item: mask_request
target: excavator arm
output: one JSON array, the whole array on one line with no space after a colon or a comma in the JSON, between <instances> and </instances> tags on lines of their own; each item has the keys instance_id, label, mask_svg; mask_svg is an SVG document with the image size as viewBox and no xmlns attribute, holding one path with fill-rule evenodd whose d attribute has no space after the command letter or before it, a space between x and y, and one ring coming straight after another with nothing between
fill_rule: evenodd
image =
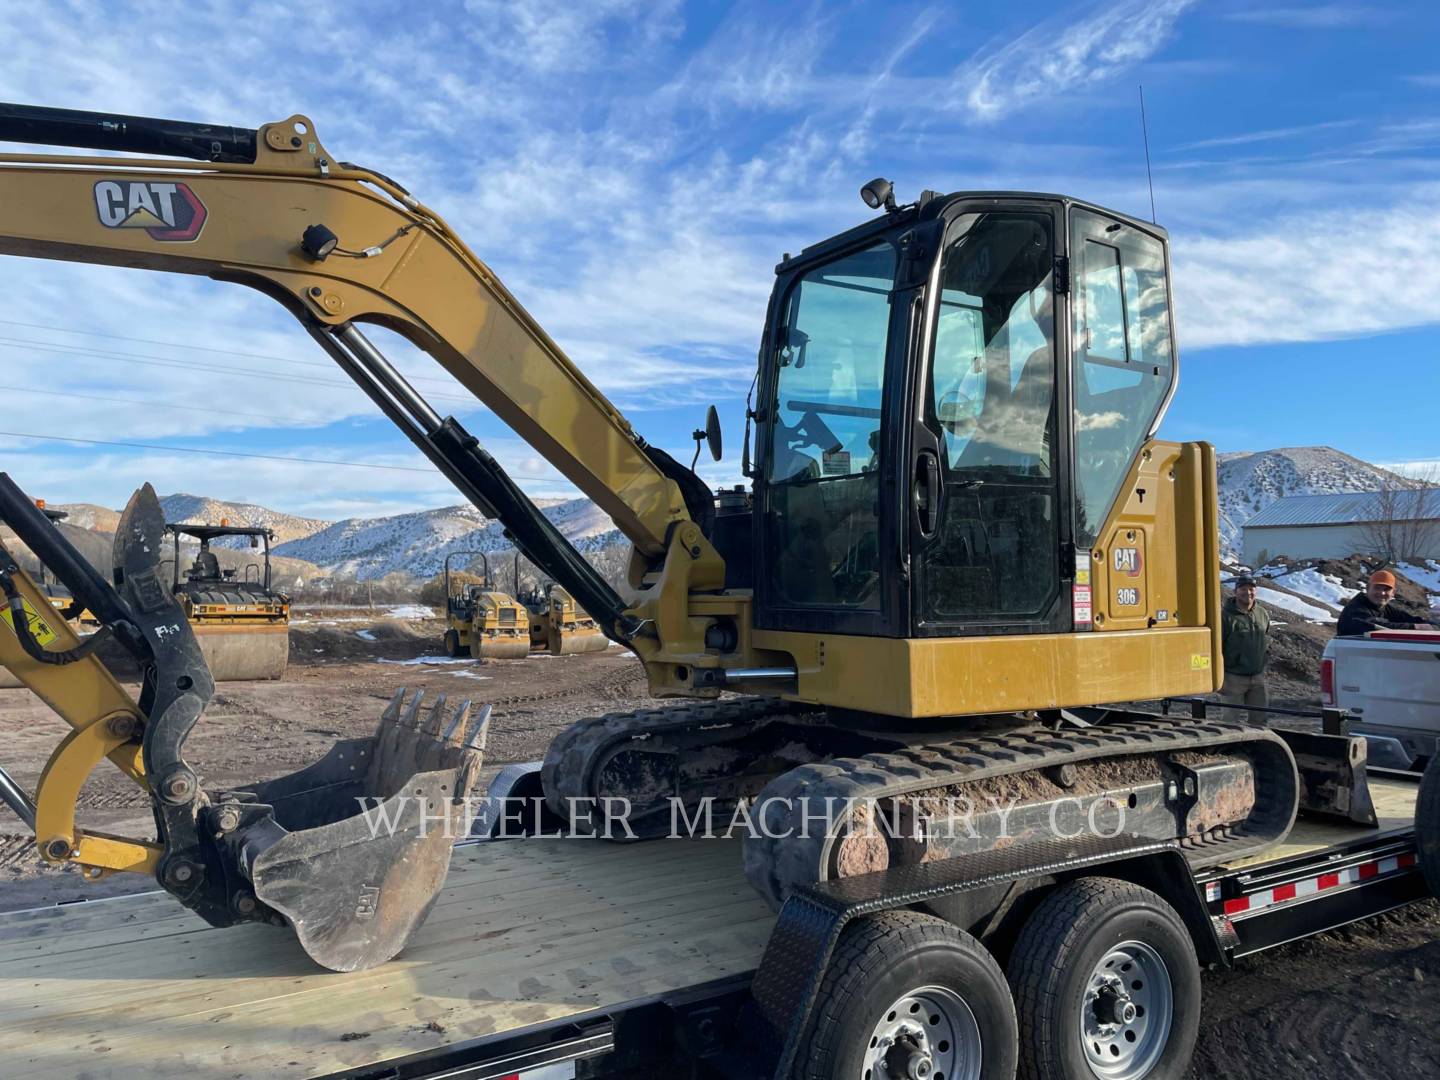
<instances>
[{"instance_id":1,"label":"excavator arm","mask_svg":"<svg viewBox=\"0 0 1440 1080\"><path fill-rule=\"evenodd\" d=\"M442 218L385 175L332 158L307 117L297 115L255 130L0 104L0 140L181 156L162 159L0 154L0 253L202 275L255 287L283 304L390 419L486 514L501 521L525 556L569 590L611 636L645 658L656 693L696 692L673 671L676 665L719 666L703 642L713 617L691 613L691 593L715 593L724 585L724 564L706 537L711 495L693 473L641 438ZM435 411L362 332L362 323L386 326L429 354L601 508L634 545L629 595L622 597L571 546L458 422Z\"/></svg>"},{"instance_id":2,"label":"excavator arm","mask_svg":"<svg viewBox=\"0 0 1440 1080\"><path fill-rule=\"evenodd\" d=\"M742 667L752 654L744 630L710 648L715 623L748 628L748 593L724 594L724 564L707 537L712 496L693 473L641 438L442 219L391 179L331 157L303 115L251 130L0 104L0 140L168 156L157 158L0 154L0 253L208 276L254 287L281 303L372 400L481 511L500 521L521 552L580 602L608 635L642 657L655 694L716 696L726 668ZM316 764L288 776L231 790L206 788L183 754L183 743L211 699L213 680L188 621L158 572L166 522L148 484L131 499L116 531L113 585L90 568L18 487L0 473L0 517L103 623L103 631L84 643L52 612L33 582L0 545L0 601L9 632L0 631L0 660L73 728L52 756L32 798L0 768L0 797L33 828L42 859L77 863L92 877L119 870L151 873L168 892L216 926L263 920L288 925L315 961L342 971L381 963L402 948L437 897L483 756L487 715L398 693L371 738L343 740ZM434 358L611 517L634 546L627 581L618 591L583 558L458 421L433 409L361 330L362 323L389 328ZM76 801L87 776L106 757L151 795L159 838L153 841L106 836L76 824ZM96 655L101 638L129 652L144 674L141 692L133 700ZM701 667L717 673L709 682L691 677Z\"/></svg>"}]
</instances>

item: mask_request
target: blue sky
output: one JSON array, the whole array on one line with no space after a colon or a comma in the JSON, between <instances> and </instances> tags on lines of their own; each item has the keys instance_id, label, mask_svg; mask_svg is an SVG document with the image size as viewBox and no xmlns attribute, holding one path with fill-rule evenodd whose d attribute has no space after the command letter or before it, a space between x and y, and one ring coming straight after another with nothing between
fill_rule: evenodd
<instances>
[{"instance_id":1,"label":"blue sky","mask_svg":"<svg viewBox=\"0 0 1440 1080\"><path fill-rule=\"evenodd\" d=\"M1440 11L1426 3L1257 5L1173 0L1019 7L993 4L707 4L474 0L461 4L186 4L10 4L0 7L0 32L10 44L0 78L0 100L258 126L300 111L312 117L331 152L391 174L446 216L646 438L684 456L708 402L720 404L730 452L703 474L715 483L737 480L742 406L777 258L868 217L857 188L875 174L892 177L902 201L921 191L1008 188L1065 192L1149 217L1136 87L1145 85L1158 219L1171 230L1183 375L1162 435L1235 450L1324 443L1382 464L1439 460L1436 326L1440 308ZM388 513L458 501L452 491L274 304L246 290L195 279L9 258L0 261L0 379L10 404L2 430L311 459L260 460L0 437L0 465L36 496L117 505L141 482L322 517ZM441 411L453 411L537 496L568 493L558 474L421 355L396 350Z\"/></svg>"}]
</instances>

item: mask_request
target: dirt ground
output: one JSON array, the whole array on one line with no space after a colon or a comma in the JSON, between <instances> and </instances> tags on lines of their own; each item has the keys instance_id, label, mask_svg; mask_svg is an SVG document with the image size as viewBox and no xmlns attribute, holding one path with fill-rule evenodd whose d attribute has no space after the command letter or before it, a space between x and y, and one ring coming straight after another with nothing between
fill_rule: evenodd
<instances>
[{"instance_id":1,"label":"dirt ground","mask_svg":"<svg viewBox=\"0 0 1440 1080\"><path fill-rule=\"evenodd\" d=\"M291 667L284 680L272 683L222 684L185 748L207 787L279 776L318 759L335 739L369 734L396 688L403 686L495 706L483 783L506 763L539 759L553 736L576 719L647 702L643 674L635 658L621 649L582 656L468 663L415 663L420 656L439 659L442 624L350 609L300 612L292 629ZM1270 1080L1433 1075L1440 1056L1440 1026L1434 1022L1440 994L1440 905L1433 902L1243 960L1234 971L1207 972L1201 1035L1191 1076ZM87 885L75 871L43 867L23 826L6 808L0 808L0 912L155 887L146 879L125 874ZM32 791L46 759L67 728L27 690L0 690L0 763L27 789ZM91 828L148 836L153 828L146 799L115 770L98 771L80 798L80 820ZM1282 645L1275 698L1315 704L1311 664L1318 661L1322 630L1297 625Z\"/></svg>"}]
</instances>

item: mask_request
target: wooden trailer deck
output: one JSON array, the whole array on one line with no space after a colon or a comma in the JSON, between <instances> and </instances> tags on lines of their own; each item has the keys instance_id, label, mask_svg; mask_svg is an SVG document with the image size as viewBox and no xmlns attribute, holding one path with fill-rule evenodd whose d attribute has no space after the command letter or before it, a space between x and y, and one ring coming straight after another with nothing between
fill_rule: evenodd
<instances>
[{"instance_id":1,"label":"wooden trailer deck","mask_svg":"<svg viewBox=\"0 0 1440 1080\"><path fill-rule=\"evenodd\" d=\"M595 841L531 840L457 847L445 890L426 923L400 958L370 971L344 974L318 970L285 930L261 925L215 930L161 892L0 915L0 1074L8 1076L122 1078L306 1077L375 1062L750 971L757 966L775 917L742 876L739 842L676 840L624 846Z\"/></svg>"},{"instance_id":2,"label":"wooden trailer deck","mask_svg":"<svg viewBox=\"0 0 1440 1080\"><path fill-rule=\"evenodd\" d=\"M105 1078L307 1077L377 1062L745 973L757 967L775 918L742 876L739 841L675 840L620 846L597 841L524 840L457 847L447 885L430 917L402 957L371 971L342 974L318 970L286 931L265 925L216 930L159 892L0 915L0 1075ZM1233 871L1412 826L1416 784L1371 778L1380 830L1302 820L1284 843L1226 868Z\"/></svg>"},{"instance_id":3,"label":"wooden trailer deck","mask_svg":"<svg viewBox=\"0 0 1440 1080\"><path fill-rule=\"evenodd\" d=\"M1227 870L1239 870L1276 860L1294 857L1354 840L1362 840L1382 833L1413 828L1418 794L1418 783L1401 779L1390 779L1372 775L1367 780L1378 823L1378 829L1320 819L1299 818L1284 841L1255 855L1226 864Z\"/></svg>"}]
</instances>

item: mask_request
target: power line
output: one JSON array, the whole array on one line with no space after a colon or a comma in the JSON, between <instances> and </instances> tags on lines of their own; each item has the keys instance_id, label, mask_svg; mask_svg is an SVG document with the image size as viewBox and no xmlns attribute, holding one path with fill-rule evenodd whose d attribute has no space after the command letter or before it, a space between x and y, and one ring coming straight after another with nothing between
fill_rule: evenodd
<instances>
[{"instance_id":1,"label":"power line","mask_svg":"<svg viewBox=\"0 0 1440 1080\"><path fill-rule=\"evenodd\" d=\"M57 397L69 400L76 399L144 406L148 408L159 408L200 413L207 415L216 415L216 410L192 405L173 404L151 400L119 398L65 391L52 391L29 387L0 385L0 391ZM271 413L259 413L234 410L227 407L224 412L224 416L236 416L251 417L270 420L282 419Z\"/></svg>"},{"instance_id":2,"label":"power line","mask_svg":"<svg viewBox=\"0 0 1440 1080\"><path fill-rule=\"evenodd\" d=\"M330 465L377 470L414 472L435 476L437 469L341 461L332 459L317 459L187 447L159 444L145 444L117 441L109 441L5 431L0 431L0 436L92 445L151 450L298 463ZM554 483L556 478L510 474L512 479L544 483Z\"/></svg>"},{"instance_id":3,"label":"power line","mask_svg":"<svg viewBox=\"0 0 1440 1080\"><path fill-rule=\"evenodd\" d=\"M62 344L0 337L0 348L31 349L97 361L110 360L141 365L218 374L244 378L250 380L264 379L304 385L353 387L353 383L337 379L328 379L281 372L259 371L138 354L86 348ZM454 401L473 405L480 404L476 398L444 393L429 393L431 399Z\"/></svg>"},{"instance_id":4,"label":"power line","mask_svg":"<svg viewBox=\"0 0 1440 1080\"><path fill-rule=\"evenodd\" d=\"M81 335L134 343L155 345L163 347L213 353L249 359L258 359L303 366L310 366L331 369L334 365L329 361L316 359L312 360L203 346L155 339L146 339L104 332L92 331L10 320L0 319L0 324L63 333ZM431 376L413 376L413 381L446 382Z\"/></svg>"}]
</instances>

